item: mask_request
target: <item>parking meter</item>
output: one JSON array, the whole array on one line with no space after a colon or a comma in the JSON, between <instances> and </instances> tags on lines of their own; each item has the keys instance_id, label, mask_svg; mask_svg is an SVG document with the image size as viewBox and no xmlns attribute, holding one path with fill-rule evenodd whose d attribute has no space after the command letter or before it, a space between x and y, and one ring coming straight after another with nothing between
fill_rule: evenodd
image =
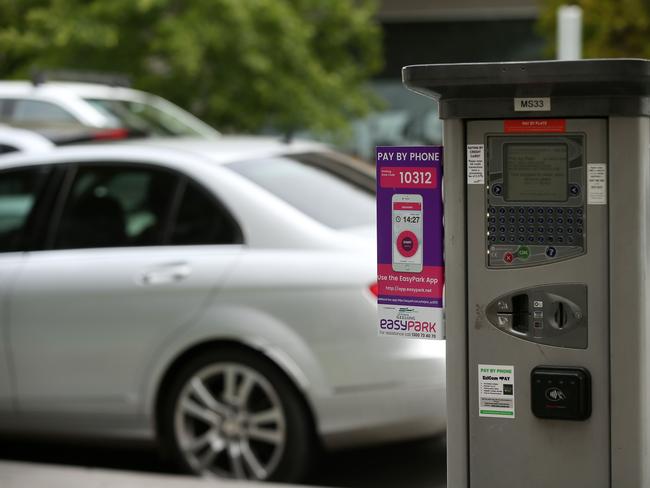
<instances>
[{"instance_id":1,"label":"parking meter","mask_svg":"<svg viewBox=\"0 0 650 488\"><path fill-rule=\"evenodd\" d=\"M650 487L650 304L648 287L650 240L650 62L643 60L589 60L405 66L402 73L407 88L437 100L443 121L447 355L448 439L448 486L453 488L590 487Z\"/></svg>"}]
</instances>

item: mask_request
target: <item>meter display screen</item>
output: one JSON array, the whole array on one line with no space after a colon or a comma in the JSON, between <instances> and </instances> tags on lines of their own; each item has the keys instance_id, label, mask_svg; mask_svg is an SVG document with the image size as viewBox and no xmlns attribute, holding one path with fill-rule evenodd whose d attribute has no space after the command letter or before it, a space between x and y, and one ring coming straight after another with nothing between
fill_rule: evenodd
<instances>
[{"instance_id":1,"label":"meter display screen","mask_svg":"<svg viewBox=\"0 0 650 488\"><path fill-rule=\"evenodd\" d=\"M559 202L568 200L568 150L566 144L507 144L504 148L504 178L505 200L509 201L550 202Z\"/></svg>"}]
</instances>

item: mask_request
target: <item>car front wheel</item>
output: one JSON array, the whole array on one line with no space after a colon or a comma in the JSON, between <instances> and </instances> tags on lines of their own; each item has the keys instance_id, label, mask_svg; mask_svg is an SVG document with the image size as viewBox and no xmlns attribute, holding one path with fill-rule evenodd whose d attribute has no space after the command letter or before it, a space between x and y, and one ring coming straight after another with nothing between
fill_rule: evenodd
<instances>
[{"instance_id":1,"label":"car front wheel","mask_svg":"<svg viewBox=\"0 0 650 488\"><path fill-rule=\"evenodd\" d=\"M310 463L313 446L313 430L305 404L294 387L274 364L257 354L246 350L222 350L204 353L185 364L173 380L164 401L162 412L162 427L163 440L175 458L184 469L202 476L258 480L297 481L305 475Z\"/></svg>"}]
</instances>

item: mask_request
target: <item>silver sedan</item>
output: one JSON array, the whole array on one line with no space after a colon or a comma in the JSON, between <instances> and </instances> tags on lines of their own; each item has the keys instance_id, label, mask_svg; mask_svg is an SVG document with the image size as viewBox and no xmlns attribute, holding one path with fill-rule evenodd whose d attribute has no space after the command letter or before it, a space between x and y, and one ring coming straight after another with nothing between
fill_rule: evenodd
<instances>
[{"instance_id":1,"label":"silver sedan","mask_svg":"<svg viewBox=\"0 0 650 488\"><path fill-rule=\"evenodd\" d=\"M0 158L0 429L6 431L155 440L184 470L208 476L297 481L306 473L319 445L336 448L432 435L445 431L444 343L378 337L376 329L373 170L317 144L285 143L269 139L224 137L217 141L155 140L70 147Z\"/></svg>"}]
</instances>

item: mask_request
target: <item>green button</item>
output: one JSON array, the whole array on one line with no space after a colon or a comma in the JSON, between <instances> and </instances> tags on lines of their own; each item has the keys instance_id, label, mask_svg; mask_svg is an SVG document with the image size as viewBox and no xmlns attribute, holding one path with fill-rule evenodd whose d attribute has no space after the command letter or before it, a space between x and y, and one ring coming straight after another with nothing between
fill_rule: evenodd
<instances>
[{"instance_id":1,"label":"green button","mask_svg":"<svg viewBox=\"0 0 650 488\"><path fill-rule=\"evenodd\" d=\"M523 246L519 248L517 252L517 256L521 259L528 259L530 255L530 252L528 247Z\"/></svg>"}]
</instances>

